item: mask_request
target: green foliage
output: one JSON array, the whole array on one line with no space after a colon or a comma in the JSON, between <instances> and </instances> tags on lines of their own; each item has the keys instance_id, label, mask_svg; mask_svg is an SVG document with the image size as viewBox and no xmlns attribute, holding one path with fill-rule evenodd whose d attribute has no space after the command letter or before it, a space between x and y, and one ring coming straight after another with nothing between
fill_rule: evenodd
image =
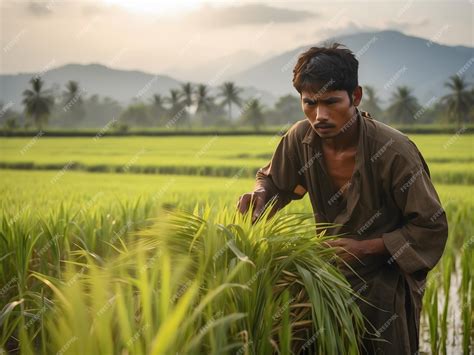
<instances>
[{"instance_id":1,"label":"green foliage","mask_svg":"<svg viewBox=\"0 0 474 355\"><path fill-rule=\"evenodd\" d=\"M51 112L52 107L54 103L54 98L50 90L43 90L44 83L40 76L29 79L33 89L26 89L23 93L24 98L22 102L25 107L25 111L27 115L33 118L37 128L41 130L43 126L47 123L48 118Z\"/></svg>"},{"instance_id":2,"label":"green foliage","mask_svg":"<svg viewBox=\"0 0 474 355\"><path fill-rule=\"evenodd\" d=\"M60 351L75 353L233 353L266 354L277 350L287 354L301 348L312 338L319 353L356 353L355 345L361 332L360 314L344 302L353 295L339 272L327 262L333 255L320 244L327 238L320 228L315 236L309 199L294 202L269 221L264 218L254 226L233 210L238 196L254 187L252 167L262 166L270 157L279 136L251 137L111 138L51 139L40 136L32 149L29 139L2 139L3 164L13 163L54 167L56 171L2 170L0 232L0 350L21 347L22 353L50 353ZM434 180L450 184L435 184L448 218L449 238L443 257L428 278L423 306L422 349L434 353L472 353L474 316L473 250L472 153L470 135L459 135L411 136L427 160ZM151 172L160 167L182 169L185 174L215 175L232 168L221 177L133 174L123 172ZM108 173L70 171L75 165L63 165L70 161ZM119 166L122 174L115 173Z\"/></svg>"},{"instance_id":3,"label":"green foliage","mask_svg":"<svg viewBox=\"0 0 474 355\"><path fill-rule=\"evenodd\" d=\"M474 105L474 98L468 90L468 85L464 78L457 75L452 76L446 84L446 85L452 92L443 98L448 114L449 119L457 123L459 127L467 123L468 114Z\"/></svg>"},{"instance_id":4,"label":"green foliage","mask_svg":"<svg viewBox=\"0 0 474 355\"><path fill-rule=\"evenodd\" d=\"M114 208L114 224L102 209L90 202L99 198L86 199L77 213L70 203L62 203L58 211L34 217L28 212L13 217L3 214L0 225L2 249L8 253L1 259L0 278L7 287L1 290L5 305L1 313L2 331L1 346L11 349L18 345L23 352L48 353L68 350L73 353L101 352L111 354L124 352L163 354L180 352L189 353L233 353L240 348L251 354L268 353L281 347L284 353L301 348L316 332L320 333L313 345L320 353L357 353L357 343L363 331L363 318L354 302L347 302L354 294L345 278L330 262L335 252L322 244L326 239L320 225L316 235L311 214L281 214L269 222L264 215L260 222L252 226L248 216L236 215L235 211L196 206L194 214L180 212L164 213L151 220L151 200L131 202Z\"/></svg>"},{"instance_id":5,"label":"green foliage","mask_svg":"<svg viewBox=\"0 0 474 355\"><path fill-rule=\"evenodd\" d=\"M263 137L252 136L238 137L240 136L226 137L214 135L207 137L163 137L158 139L151 137L131 137L127 138L107 137L80 138L76 139L40 137L35 145L23 154L20 152L31 144L29 138L12 138L1 141L4 155L0 158L0 168L60 170L66 167L68 171L76 170L80 171L157 174L170 174L227 177L254 177L257 169L265 165L271 157L274 148L280 139L279 135ZM429 165L433 181L445 184L474 184L473 154L471 136L465 134L453 135L409 136L419 147Z\"/></svg>"}]
</instances>

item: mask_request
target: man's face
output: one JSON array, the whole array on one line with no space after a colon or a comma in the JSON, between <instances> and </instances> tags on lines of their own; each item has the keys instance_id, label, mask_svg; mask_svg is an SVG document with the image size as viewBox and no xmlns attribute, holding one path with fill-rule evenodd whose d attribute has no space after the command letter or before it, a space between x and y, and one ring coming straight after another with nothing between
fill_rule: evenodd
<instances>
[{"instance_id":1,"label":"man's face","mask_svg":"<svg viewBox=\"0 0 474 355\"><path fill-rule=\"evenodd\" d=\"M354 99L351 105L347 91L341 90L326 91L323 93L316 93L309 91L302 91L301 96L302 108L305 115L318 135L322 138L331 138L339 134L343 127L350 124L349 122L355 113L355 107L360 103L359 93L360 87L354 91Z\"/></svg>"}]
</instances>

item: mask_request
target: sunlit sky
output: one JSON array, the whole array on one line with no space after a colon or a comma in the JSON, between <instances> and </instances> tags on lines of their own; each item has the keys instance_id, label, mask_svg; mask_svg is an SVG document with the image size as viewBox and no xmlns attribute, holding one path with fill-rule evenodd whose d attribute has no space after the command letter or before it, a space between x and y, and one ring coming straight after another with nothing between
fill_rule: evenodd
<instances>
[{"instance_id":1,"label":"sunlit sky","mask_svg":"<svg viewBox=\"0 0 474 355\"><path fill-rule=\"evenodd\" d=\"M126 0L104 0L103 3L111 5L117 5L123 8L132 12L141 13L152 13L165 15L178 13L180 11L188 11L197 8L203 2L198 0L165 1L141 0L130 1ZM226 1L222 1L222 3L226 3Z\"/></svg>"},{"instance_id":2,"label":"sunlit sky","mask_svg":"<svg viewBox=\"0 0 474 355\"><path fill-rule=\"evenodd\" d=\"M242 64L253 63L301 46L313 44L337 34L389 29L399 30L405 34L427 38L443 44L473 46L474 26L474 0L419 1L415 0L397 1L317 1L253 1L223 0L219 1L177 0L154 1L142 0L127 1L123 0L25 1L1 0L1 34L0 73L36 72L69 63L101 63L118 69L136 69L153 73L188 72L228 56L238 60Z\"/></svg>"}]
</instances>

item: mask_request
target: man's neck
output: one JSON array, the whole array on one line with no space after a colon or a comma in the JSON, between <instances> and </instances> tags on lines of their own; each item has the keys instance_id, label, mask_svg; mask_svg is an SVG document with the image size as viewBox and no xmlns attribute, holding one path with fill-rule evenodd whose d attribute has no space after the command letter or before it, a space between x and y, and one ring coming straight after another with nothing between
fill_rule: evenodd
<instances>
[{"instance_id":1,"label":"man's neck","mask_svg":"<svg viewBox=\"0 0 474 355\"><path fill-rule=\"evenodd\" d=\"M356 116L352 116L352 118L348 121L339 134L333 137L329 138L322 139L322 147L331 150L335 152L341 152L356 147L358 142L359 126L359 120ZM353 114L357 116L357 112L355 109Z\"/></svg>"}]
</instances>

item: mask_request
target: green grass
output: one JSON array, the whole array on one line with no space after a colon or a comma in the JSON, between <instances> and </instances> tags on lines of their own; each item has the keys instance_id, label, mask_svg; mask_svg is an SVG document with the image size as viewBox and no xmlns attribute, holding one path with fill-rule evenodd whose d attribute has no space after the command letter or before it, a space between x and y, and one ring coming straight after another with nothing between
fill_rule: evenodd
<instances>
[{"instance_id":1,"label":"green grass","mask_svg":"<svg viewBox=\"0 0 474 355\"><path fill-rule=\"evenodd\" d=\"M321 247L322 236L312 235L311 206L308 198L291 203L273 220L253 226L234 214L238 196L254 187L253 171L267 162L279 138L270 136L208 137L155 137L101 138L96 141L89 138L40 138L32 143L31 138L0 139L0 166L26 164L55 170L0 170L1 215L0 220L0 348L12 349L20 344L22 353L91 353L99 349L103 353L232 353L265 354L277 349L285 354L302 347L311 338L320 353L357 353L355 346L361 331L360 313L342 300L354 297L339 273L327 261L332 258L331 251ZM423 308L422 351L443 352L472 352L474 315L473 251L474 221L472 138L466 135L411 136L429 163L433 179L448 216L449 236L444 256L428 279ZM62 168L71 161L80 162L84 168L108 173L98 173ZM129 172L172 172L180 174L133 174Z\"/></svg>"},{"instance_id":2,"label":"green grass","mask_svg":"<svg viewBox=\"0 0 474 355\"><path fill-rule=\"evenodd\" d=\"M28 138L12 138L0 140L0 168L7 169L47 170L66 171L79 170L91 172L123 173L174 174L187 175L231 177L235 176L253 178L257 169L265 165L271 157L279 136L265 136L222 137L218 136L202 137L132 137L122 138L112 137L96 139L90 138L51 138L41 137L36 140ZM413 135L411 137L419 147L430 166L434 182L450 184L474 184L474 168L472 164L474 155L472 136L464 135Z\"/></svg>"},{"instance_id":3,"label":"green grass","mask_svg":"<svg viewBox=\"0 0 474 355\"><path fill-rule=\"evenodd\" d=\"M150 176L137 176L133 188L130 179L134 176L110 175L118 181L114 187L102 179L103 175L72 173L50 190L51 172L8 172L3 178L7 189L13 185L22 186L22 196L11 189L3 203L0 225L1 247L6 253L0 262L0 283L7 286L1 295L5 305L0 315L2 323L1 346L13 348L18 340L23 352L48 353L60 351L66 346L71 353L89 353L96 349L109 354L123 352L163 354L174 353L234 353L242 348L253 354L269 353L274 349L299 349L317 332L322 332L313 345L322 353L357 353L357 343L363 330L363 320L354 302L346 302L353 297L349 284L331 263L333 251L323 246L326 237L315 235L311 214L281 214L278 219L251 226L249 220L236 215L230 193L226 204L207 208L202 205L191 214L167 213L161 205L190 209L194 202L186 196L194 189L191 185L184 186L191 178L163 177L161 183L173 178L182 186L157 200L153 199L160 182ZM227 180L202 178L202 194L226 189ZM112 193L121 184L130 188L124 192L129 198ZM13 203L27 197L32 205L26 209ZM47 204L48 196L59 194L62 200ZM232 193L246 188L233 186ZM280 311L289 306L292 312ZM221 182L216 191L216 181Z\"/></svg>"},{"instance_id":4,"label":"green grass","mask_svg":"<svg viewBox=\"0 0 474 355\"><path fill-rule=\"evenodd\" d=\"M104 134L108 136L131 136L135 135L148 136L162 136L185 135L191 136L196 135L209 135L213 134L226 135L271 135L284 130L288 127L288 123L276 125L264 125L257 133L253 126L231 125L204 127L172 127L174 128L156 127L143 128L137 127L131 127L125 132L114 129L107 130ZM453 134L460 130L457 124L441 124L437 123L429 124L417 124L403 125L390 123L391 126L407 134ZM55 127L49 127L45 130L49 136L62 137L95 137L104 127L90 128L86 128L66 129ZM33 137L37 134L37 130L33 129L20 129L11 131L0 128L0 136L18 137L19 136L29 136ZM465 133L472 133L474 129L474 125L470 124L465 124Z\"/></svg>"},{"instance_id":5,"label":"green grass","mask_svg":"<svg viewBox=\"0 0 474 355\"><path fill-rule=\"evenodd\" d=\"M230 178L169 175L106 174L68 171L57 180L57 172L49 171L35 171L1 170L0 174L1 180L0 192L2 196L2 207L3 211L13 215L18 211L31 210L39 215L57 206L60 202L67 200L79 207L82 200L93 200L94 206L100 206L105 209L112 203L140 197L144 198L149 197L157 204L175 205L187 209L192 208L197 202L219 204L232 204L237 202L238 196L251 190L255 183L254 179L235 177ZM474 191L473 186L436 184L437 191L444 204L448 207L457 205L462 201L468 201ZM306 197L302 200L289 204L287 210L293 212L311 212L310 200Z\"/></svg>"}]
</instances>

